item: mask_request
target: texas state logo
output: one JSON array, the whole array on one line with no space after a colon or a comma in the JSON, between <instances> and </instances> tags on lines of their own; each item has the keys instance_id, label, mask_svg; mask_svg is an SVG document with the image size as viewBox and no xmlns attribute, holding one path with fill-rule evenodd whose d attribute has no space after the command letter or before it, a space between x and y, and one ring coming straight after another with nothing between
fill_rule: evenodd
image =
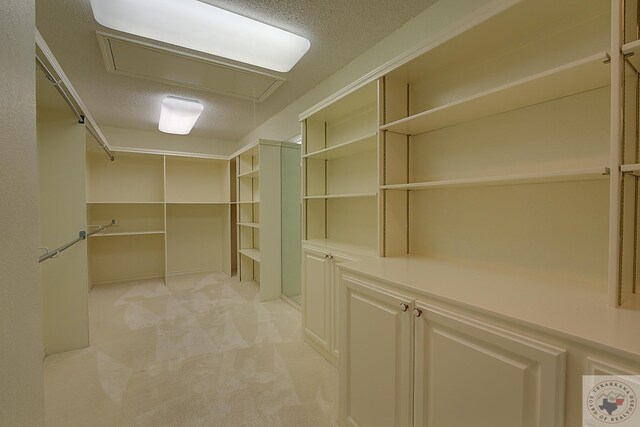
<instances>
[{"instance_id":1,"label":"texas state logo","mask_svg":"<svg viewBox=\"0 0 640 427\"><path fill-rule=\"evenodd\" d=\"M613 425L630 426L640 426L640 412L636 414L638 389L640 389L640 384L637 377L613 376L590 376L590 382L585 378L583 382L583 395L585 399L583 403L584 425L589 426Z\"/></svg>"}]
</instances>

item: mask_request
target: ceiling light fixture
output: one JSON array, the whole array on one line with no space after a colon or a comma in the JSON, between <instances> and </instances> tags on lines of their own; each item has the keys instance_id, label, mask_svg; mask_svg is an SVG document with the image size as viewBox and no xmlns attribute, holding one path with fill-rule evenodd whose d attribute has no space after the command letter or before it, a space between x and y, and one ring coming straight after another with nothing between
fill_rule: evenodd
<instances>
[{"instance_id":1,"label":"ceiling light fixture","mask_svg":"<svg viewBox=\"0 0 640 427\"><path fill-rule=\"evenodd\" d=\"M99 24L112 29L253 65L280 72L288 72L309 49L310 44L307 39L283 30L219 8L197 0L90 0L95 19Z\"/></svg>"},{"instance_id":2,"label":"ceiling light fixture","mask_svg":"<svg viewBox=\"0 0 640 427\"><path fill-rule=\"evenodd\" d=\"M203 110L204 106L197 101L170 96L163 98L158 129L165 133L181 135L186 135L190 133Z\"/></svg>"}]
</instances>

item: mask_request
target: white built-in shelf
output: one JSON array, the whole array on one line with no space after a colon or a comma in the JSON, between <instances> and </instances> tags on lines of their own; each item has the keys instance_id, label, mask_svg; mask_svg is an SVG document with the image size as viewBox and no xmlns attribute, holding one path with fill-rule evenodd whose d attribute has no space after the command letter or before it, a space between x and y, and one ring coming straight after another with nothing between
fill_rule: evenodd
<instances>
[{"instance_id":1,"label":"white built-in shelf","mask_svg":"<svg viewBox=\"0 0 640 427\"><path fill-rule=\"evenodd\" d=\"M329 239L309 239L305 240L301 240L304 246L311 246L326 251L338 251L376 257L378 255L376 249L368 246L357 245Z\"/></svg>"},{"instance_id":2,"label":"white built-in shelf","mask_svg":"<svg viewBox=\"0 0 640 427\"><path fill-rule=\"evenodd\" d=\"M640 72L640 40L637 40L623 45L622 49L622 53L625 55L626 59L630 62L637 72Z\"/></svg>"},{"instance_id":3,"label":"white built-in shelf","mask_svg":"<svg viewBox=\"0 0 640 427\"><path fill-rule=\"evenodd\" d=\"M240 226L252 228L260 228L260 224L255 222L249 222L245 223L237 223L238 226Z\"/></svg>"},{"instance_id":4,"label":"white built-in shelf","mask_svg":"<svg viewBox=\"0 0 640 427\"><path fill-rule=\"evenodd\" d=\"M381 129L407 135L420 134L449 126L506 112L610 85L610 75L609 66L605 64L610 58L606 51L588 57L469 97L383 125Z\"/></svg>"},{"instance_id":5,"label":"white built-in shelf","mask_svg":"<svg viewBox=\"0 0 640 427\"><path fill-rule=\"evenodd\" d=\"M321 199L332 199L355 198L361 198L376 197L378 193L375 192L371 193L356 193L344 194L322 195L309 196L305 196L302 198L306 200Z\"/></svg>"},{"instance_id":6,"label":"white built-in shelf","mask_svg":"<svg viewBox=\"0 0 640 427\"><path fill-rule=\"evenodd\" d=\"M256 201L242 201L234 202L237 204L256 204L260 203L259 200L254 200Z\"/></svg>"},{"instance_id":7,"label":"white built-in shelf","mask_svg":"<svg viewBox=\"0 0 640 427\"><path fill-rule=\"evenodd\" d=\"M227 205L231 203L222 201L218 202L197 202L193 201L195 202L166 202L167 205Z\"/></svg>"},{"instance_id":8,"label":"white built-in shelf","mask_svg":"<svg viewBox=\"0 0 640 427\"><path fill-rule=\"evenodd\" d=\"M90 236L90 238L99 237L104 237L133 236L152 235L165 234L165 232L161 230L156 231L150 231L128 232L117 232L97 233Z\"/></svg>"},{"instance_id":9,"label":"white built-in shelf","mask_svg":"<svg viewBox=\"0 0 640 427\"><path fill-rule=\"evenodd\" d=\"M259 176L259 168L256 168L256 169L249 172L244 173L240 174L237 175L238 178L258 178Z\"/></svg>"},{"instance_id":10,"label":"white built-in shelf","mask_svg":"<svg viewBox=\"0 0 640 427\"><path fill-rule=\"evenodd\" d=\"M564 171L560 171L514 175L471 178L448 180L389 185L381 186L381 190L425 190L449 187L495 186L558 182L581 181L605 179L609 176L609 168L605 167L595 168Z\"/></svg>"},{"instance_id":11,"label":"white built-in shelf","mask_svg":"<svg viewBox=\"0 0 640 427\"><path fill-rule=\"evenodd\" d=\"M86 204L122 204L135 205L146 204L144 205L151 204L163 204L166 202L160 201L149 202L131 201L87 201Z\"/></svg>"},{"instance_id":12,"label":"white built-in shelf","mask_svg":"<svg viewBox=\"0 0 640 427\"><path fill-rule=\"evenodd\" d=\"M313 159L330 160L338 158L345 157L371 150L376 148L376 141L377 131L362 137L354 139L350 141L320 150L304 155L303 158L308 159Z\"/></svg>"},{"instance_id":13,"label":"white built-in shelf","mask_svg":"<svg viewBox=\"0 0 640 427\"><path fill-rule=\"evenodd\" d=\"M238 250L239 253L253 260L253 261L260 262L260 252L258 249L248 248L246 249L242 249Z\"/></svg>"},{"instance_id":14,"label":"white built-in shelf","mask_svg":"<svg viewBox=\"0 0 640 427\"><path fill-rule=\"evenodd\" d=\"M621 172L626 173L637 176L640 176L640 164L626 164L628 165L624 165L620 166L620 168Z\"/></svg>"}]
</instances>

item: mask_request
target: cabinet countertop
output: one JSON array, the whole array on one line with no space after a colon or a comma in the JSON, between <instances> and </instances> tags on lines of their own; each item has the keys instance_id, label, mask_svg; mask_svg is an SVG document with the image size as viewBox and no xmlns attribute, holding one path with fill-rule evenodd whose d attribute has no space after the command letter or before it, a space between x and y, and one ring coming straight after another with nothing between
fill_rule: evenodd
<instances>
[{"instance_id":1,"label":"cabinet countertop","mask_svg":"<svg viewBox=\"0 0 640 427\"><path fill-rule=\"evenodd\" d=\"M398 291L410 292L417 297L433 298L509 320L531 327L616 352L640 362L640 310L614 308L607 306L606 284L597 285L566 280L552 279L511 272L506 272L422 256L408 255L400 257L372 258L341 264L340 269L347 272L353 272L386 282L396 287Z\"/></svg>"}]
</instances>

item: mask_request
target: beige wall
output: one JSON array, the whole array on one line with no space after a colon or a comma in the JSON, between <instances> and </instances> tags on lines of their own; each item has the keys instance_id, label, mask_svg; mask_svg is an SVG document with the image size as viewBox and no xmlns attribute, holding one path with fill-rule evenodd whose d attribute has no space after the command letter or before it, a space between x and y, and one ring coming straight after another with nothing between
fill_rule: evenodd
<instances>
[{"instance_id":1,"label":"beige wall","mask_svg":"<svg viewBox=\"0 0 640 427\"><path fill-rule=\"evenodd\" d=\"M39 184L39 214L40 246L48 246L51 250L76 238L80 230L87 230L85 196L85 127L80 124L63 101L59 96L60 110L37 109L38 166ZM81 241L54 259L48 260L40 265L44 310L44 344L48 355L85 347L89 345L88 315L88 298L87 241Z\"/></svg>"},{"instance_id":2,"label":"beige wall","mask_svg":"<svg viewBox=\"0 0 640 427\"><path fill-rule=\"evenodd\" d=\"M3 3L0 21L0 125L0 221L0 426L38 426L44 423L42 363L42 297L38 275L37 252L38 240L35 108L34 51L35 6L33 0L10 0Z\"/></svg>"},{"instance_id":3,"label":"beige wall","mask_svg":"<svg viewBox=\"0 0 640 427\"><path fill-rule=\"evenodd\" d=\"M182 136L165 134L159 131L146 131L104 126L100 126L101 130L114 150L114 151L131 149L136 150L141 150L146 152L153 151L162 151L168 154L177 153L198 154L228 156L234 152L236 147L236 143L232 141L219 140L189 136Z\"/></svg>"},{"instance_id":4,"label":"beige wall","mask_svg":"<svg viewBox=\"0 0 640 427\"><path fill-rule=\"evenodd\" d=\"M484 7L514 3L518 0L440 0L371 48L270 119L240 140L237 147L238 149L255 141L260 138L279 140L286 140L300 133L298 115L343 88L396 58L431 43L446 34L454 27L468 22L474 18L474 13L481 13Z\"/></svg>"}]
</instances>

